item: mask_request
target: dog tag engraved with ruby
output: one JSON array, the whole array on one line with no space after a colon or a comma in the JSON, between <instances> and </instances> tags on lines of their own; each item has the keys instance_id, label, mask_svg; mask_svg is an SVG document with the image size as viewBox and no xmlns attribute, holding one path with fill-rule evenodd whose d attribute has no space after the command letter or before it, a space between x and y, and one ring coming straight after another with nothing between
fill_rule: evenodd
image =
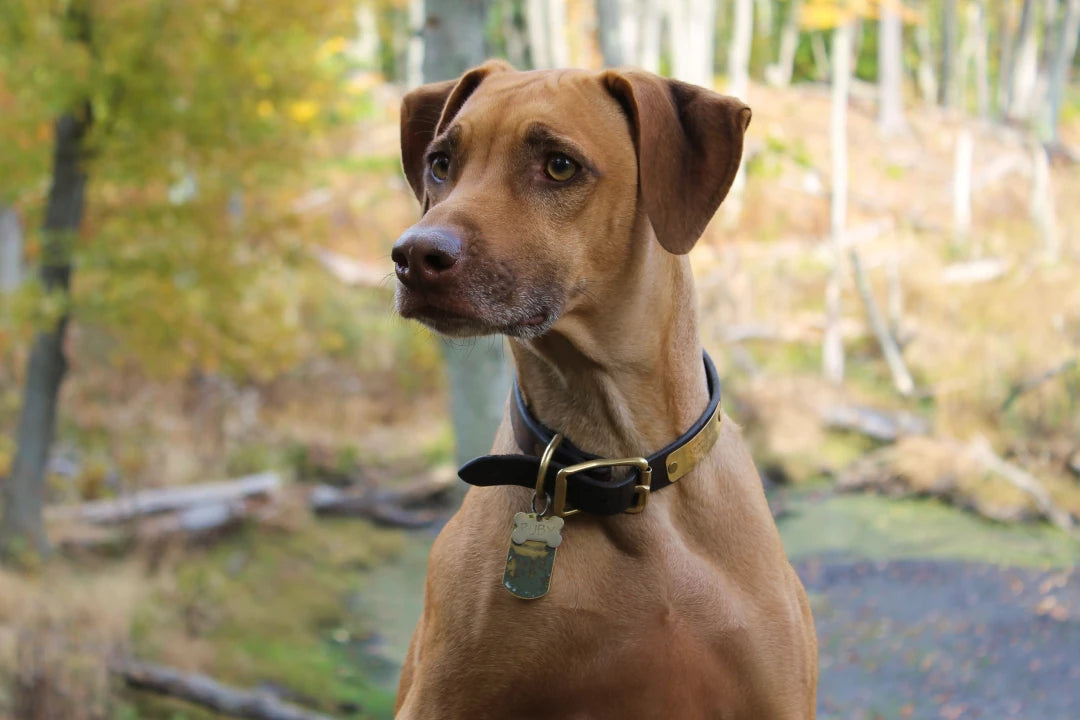
<instances>
[{"instance_id":1,"label":"dog tag engraved with ruby","mask_svg":"<svg viewBox=\"0 0 1080 720\"><path fill-rule=\"evenodd\" d=\"M514 525L503 578L503 586L517 597L524 599L536 599L548 593L557 549L562 541L561 530L565 521L560 517L541 517L534 513L518 512L514 517Z\"/></svg>"}]
</instances>

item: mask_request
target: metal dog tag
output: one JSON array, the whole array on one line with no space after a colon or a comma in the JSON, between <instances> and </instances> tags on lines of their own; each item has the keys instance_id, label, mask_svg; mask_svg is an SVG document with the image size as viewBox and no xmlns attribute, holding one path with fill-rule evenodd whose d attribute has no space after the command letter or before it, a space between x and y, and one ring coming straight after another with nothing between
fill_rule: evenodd
<instances>
[{"instance_id":1,"label":"metal dog tag","mask_svg":"<svg viewBox=\"0 0 1080 720\"><path fill-rule=\"evenodd\" d=\"M560 517L542 517L534 513L517 512L514 518L514 526L504 572L503 584L510 593L522 599L536 599L548 593L557 549L562 541L561 530L565 521Z\"/></svg>"}]
</instances>

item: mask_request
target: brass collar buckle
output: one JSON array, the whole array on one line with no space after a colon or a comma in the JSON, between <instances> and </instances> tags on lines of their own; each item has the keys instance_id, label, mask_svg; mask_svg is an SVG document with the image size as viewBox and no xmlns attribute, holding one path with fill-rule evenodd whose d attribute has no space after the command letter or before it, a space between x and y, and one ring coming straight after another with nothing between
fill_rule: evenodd
<instances>
[{"instance_id":1,"label":"brass collar buckle","mask_svg":"<svg viewBox=\"0 0 1080 720\"><path fill-rule=\"evenodd\" d=\"M563 518L578 514L580 509L568 507L566 502L567 488L567 479L574 474L601 468L621 466L634 466L639 472L642 483L635 485L635 504L624 511L628 513L640 513L647 506L651 487L652 469L647 459L642 457L634 457L618 459L594 459L560 469L556 476L555 496L552 504L544 489L548 468L554 452L564 438L557 432L548 444L541 456L533 500L533 512L536 513L536 502L541 499L545 500L544 510L539 514L544 515L551 504L553 514Z\"/></svg>"},{"instance_id":2,"label":"brass collar buckle","mask_svg":"<svg viewBox=\"0 0 1080 720\"><path fill-rule=\"evenodd\" d=\"M559 470L556 476L556 482L553 513L560 517L567 517L581 512L578 508L567 507L566 499L567 489L567 478L574 474L600 468L622 466L635 466L640 473L641 483L635 486L635 504L626 510L627 513L639 513L647 507L650 491L652 468L644 457L632 457L619 459L596 459L569 466Z\"/></svg>"}]
</instances>

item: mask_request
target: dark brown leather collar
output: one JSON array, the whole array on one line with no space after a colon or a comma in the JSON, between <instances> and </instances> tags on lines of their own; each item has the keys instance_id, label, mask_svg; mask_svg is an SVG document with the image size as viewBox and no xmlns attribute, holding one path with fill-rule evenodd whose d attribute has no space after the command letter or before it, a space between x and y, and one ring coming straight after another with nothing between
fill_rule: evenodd
<instances>
[{"instance_id":1,"label":"dark brown leather collar","mask_svg":"<svg viewBox=\"0 0 1080 720\"><path fill-rule=\"evenodd\" d=\"M612 463L580 449L564 440L554 450L544 478L543 487L549 498L555 498L555 513L564 516L579 511L601 515L641 511L649 494L672 484L692 469L712 448L718 436L722 417L720 409L721 391L716 369L708 354L703 353L709 396L708 407L691 428L674 442L644 459L652 472L635 468L622 477L615 477L611 466L579 471L574 466L597 461ZM459 470L459 477L467 483L478 486L513 485L529 488L537 487L542 454L556 436L555 432L545 426L529 412L519 386L515 383L511 408L511 420L516 442L524 455L484 455L467 463Z\"/></svg>"}]
</instances>

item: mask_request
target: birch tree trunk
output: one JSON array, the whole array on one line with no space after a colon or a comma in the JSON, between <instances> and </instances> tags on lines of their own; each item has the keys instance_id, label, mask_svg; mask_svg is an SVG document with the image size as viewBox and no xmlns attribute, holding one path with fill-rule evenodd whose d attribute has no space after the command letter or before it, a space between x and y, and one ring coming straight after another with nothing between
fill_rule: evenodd
<instances>
[{"instance_id":1,"label":"birch tree trunk","mask_svg":"<svg viewBox=\"0 0 1080 720\"><path fill-rule=\"evenodd\" d=\"M496 0L502 4L502 18L501 29L506 52L506 59L516 68L529 68L528 49L529 44L527 24L522 0Z\"/></svg>"},{"instance_id":2,"label":"birch tree trunk","mask_svg":"<svg viewBox=\"0 0 1080 720\"><path fill-rule=\"evenodd\" d=\"M938 96L936 78L933 67L933 53L928 19L925 19L915 27L915 39L918 55L918 61L917 78L920 95L927 106L936 104ZM929 13L929 2L924 7Z\"/></svg>"},{"instance_id":3,"label":"birch tree trunk","mask_svg":"<svg viewBox=\"0 0 1080 720\"><path fill-rule=\"evenodd\" d=\"M817 32L811 33L811 48L815 69L815 76L819 81L823 81L830 77L831 74L830 63L823 33Z\"/></svg>"},{"instance_id":4,"label":"birch tree trunk","mask_svg":"<svg viewBox=\"0 0 1080 720\"><path fill-rule=\"evenodd\" d=\"M532 64L532 68L551 68L566 67L569 62L569 46L567 38L567 25L566 0L527 0L526 13ZM483 20L473 31L483 37Z\"/></svg>"},{"instance_id":5,"label":"birch tree trunk","mask_svg":"<svg viewBox=\"0 0 1080 720\"><path fill-rule=\"evenodd\" d=\"M1060 116L1064 98L1064 90L1068 85L1070 71L1080 35L1080 0L1068 0L1062 25L1062 31L1057 43L1050 72L1048 92L1049 100L1049 132L1051 143L1056 144L1060 142L1059 135Z\"/></svg>"},{"instance_id":6,"label":"birch tree trunk","mask_svg":"<svg viewBox=\"0 0 1080 720\"><path fill-rule=\"evenodd\" d=\"M20 558L28 552L44 556L50 551L43 520L46 462L55 431L58 396L67 365L63 347L68 317L66 311L52 325L37 331L28 362L17 431L17 447L10 477L2 486L3 512L0 522L0 555ZM83 103L78 111L62 115L55 124L55 147L52 182L48 197L42 236L40 277L45 290L67 299L72 271L71 253L83 218L85 188L87 179L84 167L84 140L91 123L90 103Z\"/></svg>"},{"instance_id":7,"label":"birch tree trunk","mask_svg":"<svg viewBox=\"0 0 1080 720\"><path fill-rule=\"evenodd\" d=\"M1011 70L1006 111L1006 117L1016 122L1029 119L1037 75L1037 62L1038 52L1036 36L1035 7L1035 0L1024 0L1020 24L1017 35L1017 41Z\"/></svg>"},{"instance_id":8,"label":"birch tree trunk","mask_svg":"<svg viewBox=\"0 0 1080 720\"><path fill-rule=\"evenodd\" d=\"M1049 263L1056 263L1060 257L1060 239L1057 226L1054 194L1051 182L1050 167L1048 154L1042 143L1036 140L1032 145L1033 163L1032 189L1030 207L1031 216L1039 233L1042 247L1041 252L1043 260Z\"/></svg>"},{"instance_id":9,"label":"birch tree trunk","mask_svg":"<svg viewBox=\"0 0 1080 720\"><path fill-rule=\"evenodd\" d=\"M914 389L914 383L895 339L890 332L886 321L879 310L873 295L869 280L862 265L861 260L856 250L852 249L850 253L850 259L858 291L862 299L871 329L877 339L890 372L896 390L905 397L910 396Z\"/></svg>"},{"instance_id":10,"label":"birch tree trunk","mask_svg":"<svg viewBox=\"0 0 1080 720\"><path fill-rule=\"evenodd\" d=\"M626 47L625 40L622 30L622 24L625 14L627 2L623 0L596 0L597 35L605 67L617 67L628 63L626 57L630 52L623 52L631 49Z\"/></svg>"},{"instance_id":11,"label":"birch tree trunk","mask_svg":"<svg viewBox=\"0 0 1080 720\"><path fill-rule=\"evenodd\" d=\"M0 207L0 294L13 292L21 284L23 268L23 240L21 228L18 217L13 209L8 207Z\"/></svg>"},{"instance_id":12,"label":"birch tree trunk","mask_svg":"<svg viewBox=\"0 0 1080 720\"><path fill-rule=\"evenodd\" d=\"M773 27L773 0L754 0L754 12L757 16L757 20L756 27L753 28L758 35L769 35Z\"/></svg>"},{"instance_id":13,"label":"birch tree trunk","mask_svg":"<svg viewBox=\"0 0 1080 720\"><path fill-rule=\"evenodd\" d=\"M954 170L953 193L953 227L954 243L966 245L970 236L972 212L971 205L973 142L971 131L966 128L960 131L956 144Z\"/></svg>"},{"instance_id":14,"label":"birch tree trunk","mask_svg":"<svg viewBox=\"0 0 1080 720\"><path fill-rule=\"evenodd\" d=\"M728 85L726 90L728 94L741 99L745 101L748 91L750 58L753 35L753 15L754 9L753 0L734 0L734 21L727 61Z\"/></svg>"},{"instance_id":15,"label":"birch tree trunk","mask_svg":"<svg viewBox=\"0 0 1080 720\"><path fill-rule=\"evenodd\" d=\"M957 0L942 0L942 45L939 96L939 102L946 107L956 107L959 95L956 88L955 69L955 59L957 40Z\"/></svg>"},{"instance_id":16,"label":"birch tree trunk","mask_svg":"<svg viewBox=\"0 0 1080 720\"><path fill-rule=\"evenodd\" d=\"M767 70L769 84L779 87L784 88L790 85L793 74L793 66L799 38L799 17L802 7L802 0L792 0L788 4L788 12L784 19L780 35L780 41L777 62Z\"/></svg>"},{"instance_id":17,"label":"birch tree trunk","mask_svg":"<svg viewBox=\"0 0 1080 720\"><path fill-rule=\"evenodd\" d=\"M974 65L976 92L977 109L979 116L985 119L990 116L989 63L989 33L985 0L969 5L969 32L973 38Z\"/></svg>"},{"instance_id":18,"label":"birch tree trunk","mask_svg":"<svg viewBox=\"0 0 1080 720\"><path fill-rule=\"evenodd\" d=\"M974 63L975 51L975 44L973 14L975 7L972 3L966 3L962 8L964 21L961 26L959 47L955 73L956 86L955 91L957 98L956 107L966 113L968 93L971 81L970 70Z\"/></svg>"},{"instance_id":19,"label":"birch tree trunk","mask_svg":"<svg viewBox=\"0 0 1080 720\"><path fill-rule=\"evenodd\" d=\"M733 33L728 53L728 82L727 93L744 101L748 101L750 55L753 37L753 17L754 9L753 0L735 0ZM722 208L725 227L731 228L736 225L741 214L746 180L745 161L741 164Z\"/></svg>"},{"instance_id":20,"label":"birch tree trunk","mask_svg":"<svg viewBox=\"0 0 1080 720\"><path fill-rule=\"evenodd\" d=\"M596 0L596 8L599 42L605 65L609 67L617 67L623 65L643 67L643 57L650 52L645 46L647 42L656 43L655 51L657 58L652 62L658 66L659 43L658 0ZM656 16L655 28L649 26L653 14Z\"/></svg>"},{"instance_id":21,"label":"birch tree trunk","mask_svg":"<svg viewBox=\"0 0 1080 720\"><path fill-rule=\"evenodd\" d=\"M640 0L640 14L639 53L637 64L643 69L656 73L660 73L660 65L662 26L662 13L660 0Z\"/></svg>"},{"instance_id":22,"label":"birch tree trunk","mask_svg":"<svg viewBox=\"0 0 1080 720\"><path fill-rule=\"evenodd\" d=\"M363 3L356 6L354 14L356 25L356 31L355 40L352 45L351 54L361 68L374 71L379 69L379 47L380 43L377 10L374 4Z\"/></svg>"},{"instance_id":23,"label":"birch tree trunk","mask_svg":"<svg viewBox=\"0 0 1080 720\"><path fill-rule=\"evenodd\" d=\"M504 354L504 343L501 337L476 338L469 342L442 340L442 350L445 361L450 394L457 460L461 463L489 451L509 391L510 373ZM456 78L469 68L481 63L487 56L483 32L485 15L488 5L486 0L426 0L426 19L423 38L424 46L423 74L425 83Z\"/></svg>"},{"instance_id":24,"label":"birch tree trunk","mask_svg":"<svg viewBox=\"0 0 1080 720\"><path fill-rule=\"evenodd\" d=\"M672 63L672 75L680 80L713 89L713 65L716 15L716 4L711 0L668 0L668 19L669 41Z\"/></svg>"},{"instance_id":25,"label":"birch tree trunk","mask_svg":"<svg viewBox=\"0 0 1080 720\"><path fill-rule=\"evenodd\" d=\"M831 264L827 281L825 301L826 320L823 344L823 369L826 379L837 384L843 383L844 375L844 353L840 331L841 290L840 285L844 235L846 227L848 173L847 166L847 108L850 80L850 69L852 46L852 27L850 22L845 22L833 30L830 140L832 175L832 186L830 212L831 240Z\"/></svg>"},{"instance_id":26,"label":"birch tree trunk","mask_svg":"<svg viewBox=\"0 0 1080 720\"><path fill-rule=\"evenodd\" d=\"M409 0L408 11L408 22L410 31L410 36L407 47L406 64L406 86L412 88L424 83L424 74L423 69L425 54L424 27L425 21L425 0Z\"/></svg>"},{"instance_id":27,"label":"birch tree trunk","mask_svg":"<svg viewBox=\"0 0 1080 720\"><path fill-rule=\"evenodd\" d=\"M885 0L880 7L880 17L878 51L878 72L879 76L878 89L879 102L878 123L883 133L887 135L900 131L904 127L902 86L903 80L902 36L902 25L899 0Z\"/></svg>"},{"instance_id":28,"label":"birch tree trunk","mask_svg":"<svg viewBox=\"0 0 1080 720\"><path fill-rule=\"evenodd\" d=\"M998 53L998 68L996 102L996 115L1000 118L1004 118L1008 110L1013 63L1015 50L1013 29L1017 22L1015 3L1007 2L997 2L997 36L999 44Z\"/></svg>"},{"instance_id":29,"label":"birch tree trunk","mask_svg":"<svg viewBox=\"0 0 1080 720\"><path fill-rule=\"evenodd\" d=\"M1042 26L1040 35L1042 44L1037 63L1036 80L1031 101L1031 117L1037 121L1036 130L1041 138L1046 139L1050 136L1049 120L1051 108L1047 102L1047 93L1049 85L1049 77L1052 71L1056 32L1063 25L1059 20L1060 0L1044 0L1042 4Z\"/></svg>"}]
</instances>

